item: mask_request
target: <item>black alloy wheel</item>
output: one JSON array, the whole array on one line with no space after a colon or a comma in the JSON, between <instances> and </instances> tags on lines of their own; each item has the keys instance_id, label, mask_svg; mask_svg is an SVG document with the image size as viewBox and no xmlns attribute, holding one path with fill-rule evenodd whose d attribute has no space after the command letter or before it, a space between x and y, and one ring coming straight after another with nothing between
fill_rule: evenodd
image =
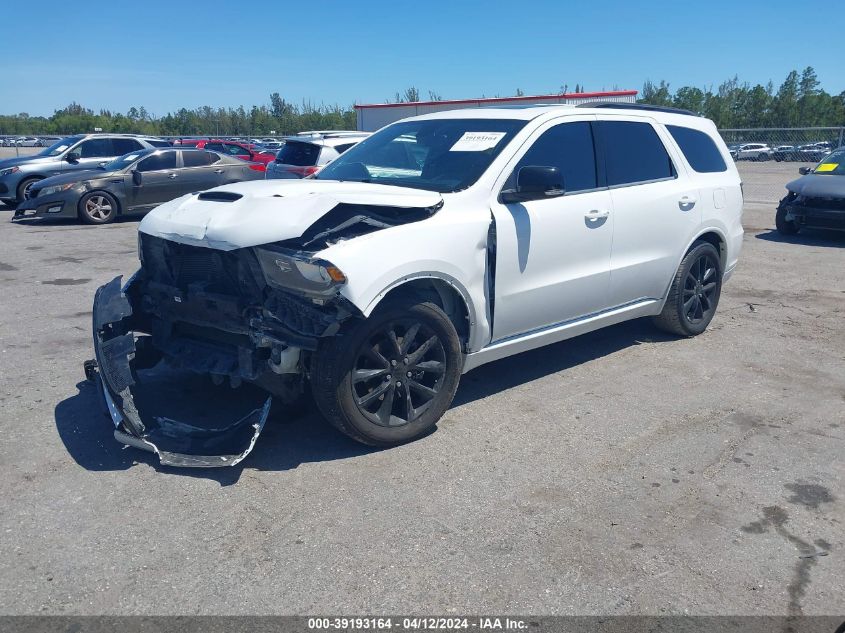
<instances>
[{"instance_id":1,"label":"black alloy wheel","mask_svg":"<svg viewBox=\"0 0 845 633\"><path fill-rule=\"evenodd\" d=\"M697 241L690 249L684 257L674 277L661 313L653 318L655 325L661 329L680 336L694 336L703 333L715 314L721 293L722 277L721 261L719 251L709 242Z\"/></svg>"},{"instance_id":2,"label":"black alloy wheel","mask_svg":"<svg viewBox=\"0 0 845 633\"><path fill-rule=\"evenodd\" d=\"M442 386L442 378L446 368L445 348L438 335L429 327L415 319L402 319L387 323L364 342L358 351L353 370L351 383L355 402L362 415L377 425L390 427L405 425L419 418L434 402Z\"/></svg>"},{"instance_id":3,"label":"black alloy wheel","mask_svg":"<svg viewBox=\"0 0 845 633\"><path fill-rule=\"evenodd\" d=\"M439 305L412 297L391 299L374 311L368 318L352 321L336 336L324 338L311 360L310 383L315 402L326 419L339 430L360 442L375 446L392 446L414 440L430 432L450 406L458 386L463 365L463 353L456 327Z\"/></svg>"},{"instance_id":4,"label":"black alloy wheel","mask_svg":"<svg viewBox=\"0 0 845 633\"><path fill-rule=\"evenodd\" d=\"M683 293L683 302L684 314L689 323L697 325L705 321L709 322L715 312L718 299L717 293L719 284L717 279L718 269L718 264L710 253L702 253L693 263L685 278Z\"/></svg>"}]
</instances>

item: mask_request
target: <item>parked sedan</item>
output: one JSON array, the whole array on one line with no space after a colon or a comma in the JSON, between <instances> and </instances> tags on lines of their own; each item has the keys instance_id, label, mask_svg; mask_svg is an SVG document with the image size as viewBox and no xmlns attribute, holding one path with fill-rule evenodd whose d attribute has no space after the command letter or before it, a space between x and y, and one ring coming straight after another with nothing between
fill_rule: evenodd
<instances>
[{"instance_id":1,"label":"parked sedan","mask_svg":"<svg viewBox=\"0 0 845 633\"><path fill-rule=\"evenodd\" d=\"M172 148L174 149L148 149L124 155L96 169L72 172L44 179L32 185L30 198L19 204L13 219L39 217L78 218L89 224L104 224L112 221L119 215L147 212L158 205L186 194L236 182L263 178L264 166L257 163L248 163L237 158L206 150Z\"/></svg>"}]
</instances>

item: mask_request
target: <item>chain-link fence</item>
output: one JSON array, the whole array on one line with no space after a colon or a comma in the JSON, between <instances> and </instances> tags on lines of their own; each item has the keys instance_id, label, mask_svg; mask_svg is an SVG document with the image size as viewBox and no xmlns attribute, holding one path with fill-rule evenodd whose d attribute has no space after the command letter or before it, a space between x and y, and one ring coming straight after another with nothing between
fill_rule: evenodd
<instances>
[{"instance_id":1,"label":"chain-link fence","mask_svg":"<svg viewBox=\"0 0 845 633\"><path fill-rule=\"evenodd\" d=\"M824 159L832 150L845 145L845 127L830 127L826 128L775 128L729 129L719 130L729 148L743 180L746 203L774 205L784 196L786 183L799 177L798 168L806 166L812 166Z\"/></svg>"}]
</instances>

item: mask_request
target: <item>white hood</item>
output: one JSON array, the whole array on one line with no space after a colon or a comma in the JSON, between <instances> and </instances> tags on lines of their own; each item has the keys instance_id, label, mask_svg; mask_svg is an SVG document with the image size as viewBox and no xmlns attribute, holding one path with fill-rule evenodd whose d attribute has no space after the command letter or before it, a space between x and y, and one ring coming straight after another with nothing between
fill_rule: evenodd
<instances>
[{"instance_id":1,"label":"white hood","mask_svg":"<svg viewBox=\"0 0 845 633\"><path fill-rule=\"evenodd\" d=\"M299 237L316 221L340 203L412 208L427 208L440 204L443 200L439 193L407 188L355 182L344 182L304 179L300 180L274 180L243 182L214 188L208 191L236 193L242 197L231 201L203 200L196 194L190 194L161 205L145 216L138 229L144 233L173 241L225 250L254 246Z\"/></svg>"}]
</instances>

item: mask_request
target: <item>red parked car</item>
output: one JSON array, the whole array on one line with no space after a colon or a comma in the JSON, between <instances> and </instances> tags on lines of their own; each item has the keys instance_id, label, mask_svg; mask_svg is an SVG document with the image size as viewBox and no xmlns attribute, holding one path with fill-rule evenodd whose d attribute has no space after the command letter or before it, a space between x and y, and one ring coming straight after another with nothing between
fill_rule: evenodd
<instances>
[{"instance_id":1,"label":"red parked car","mask_svg":"<svg viewBox=\"0 0 845 633\"><path fill-rule=\"evenodd\" d=\"M191 146L201 149L206 149L237 157L247 161L256 162L265 165L275 159L275 154L271 152L255 151L252 146L244 143L214 139L210 140L200 139L181 139L173 145Z\"/></svg>"}]
</instances>

